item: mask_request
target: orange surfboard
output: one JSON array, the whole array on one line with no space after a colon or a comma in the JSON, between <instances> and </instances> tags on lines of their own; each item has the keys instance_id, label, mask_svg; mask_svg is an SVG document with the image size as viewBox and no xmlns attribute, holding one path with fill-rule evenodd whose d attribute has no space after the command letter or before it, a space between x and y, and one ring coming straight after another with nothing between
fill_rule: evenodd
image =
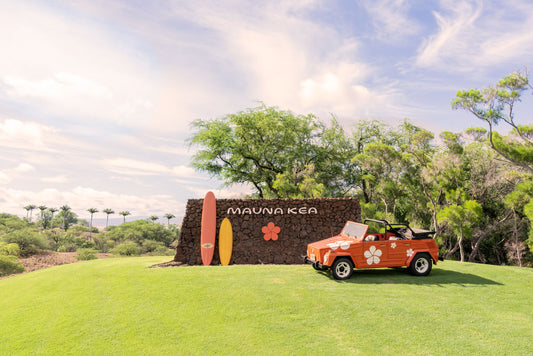
<instances>
[{"instance_id":1,"label":"orange surfboard","mask_svg":"<svg viewBox=\"0 0 533 356\"><path fill-rule=\"evenodd\" d=\"M233 238L233 234L231 222L228 218L224 218L221 224L219 234L219 241L218 239L220 261L223 266L229 265L231 258L232 252Z\"/></svg>"},{"instance_id":2,"label":"orange surfboard","mask_svg":"<svg viewBox=\"0 0 533 356\"><path fill-rule=\"evenodd\" d=\"M216 237L216 200L214 195L210 190L206 195L203 202L201 226L201 256L203 265L206 266L210 265L213 257Z\"/></svg>"}]
</instances>

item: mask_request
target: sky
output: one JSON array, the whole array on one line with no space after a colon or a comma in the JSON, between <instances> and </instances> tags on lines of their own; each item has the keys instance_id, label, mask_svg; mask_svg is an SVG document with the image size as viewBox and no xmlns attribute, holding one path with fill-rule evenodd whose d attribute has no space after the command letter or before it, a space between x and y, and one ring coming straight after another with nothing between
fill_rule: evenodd
<instances>
[{"instance_id":1,"label":"sky","mask_svg":"<svg viewBox=\"0 0 533 356\"><path fill-rule=\"evenodd\" d=\"M120 211L130 211L129 220L170 213L176 215L175 223L180 223L188 199L201 198L211 189L218 198L239 197L250 192L247 187L227 185L191 167L191 158L197 148L188 146L192 121L214 119L264 104L299 114L314 114L326 123L334 116L348 131L363 119L379 119L393 126L406 119L436 133L446 130L457 132L482 123L465 112L452 110L450 104L457 90L490 86L513 71L531 68L533 55L533 2L526 0L375 0L293 0L249 1L240 0L196 1L175 0L147 1L72 0L26 1L0 0L0 211L25 216L24 206L31 204L58 207L67 204L81 218L89 219L88 207L100 209L95 218L105 219L102 209L113 208L117 220ZM533 100L528 94L517 109L518 121L532 124Z\"/></svg>"}]
</instances>

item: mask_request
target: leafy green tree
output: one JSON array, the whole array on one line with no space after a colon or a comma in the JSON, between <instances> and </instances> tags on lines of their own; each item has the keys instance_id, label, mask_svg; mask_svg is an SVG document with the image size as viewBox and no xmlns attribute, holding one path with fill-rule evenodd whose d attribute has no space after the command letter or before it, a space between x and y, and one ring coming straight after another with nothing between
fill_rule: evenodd
<instances>
[{"instance_id":1,"label":"leafy green tree","mask_svg":"<svg viewBox=\"0 0 533 356\"><path fill-rule=\"evenodd\" d=\"M65 232L67 231L70 226L76 223L77 223L78 219L77 218L77 214L71 211L71 209L68 205L64 205L60 207L60 211L57 216L57 217L62 220L62 225Z\"/></svg>"},{"instance_id":2,"label":"leafy green tree","mask_svg":"<svg viewBox=\"0 0 533 356\"><path fill-rule=\"evenodd\" d=\"M48 247L47 242L35 228L29 227L21 229L12 231L4 235L2 238L3 241L9 243L16 243L20 248L21 256L28 256L37 253L39 249L44 249Z\"/></svg>"},{"instance_id":3,"label":"leafy green tree","mask_svg":"<svg viewBox=\"0 0 533 356\"><path fill-rule=\"evenodd\" d=\"M153 222L157 221L159 218L158 216L153 215L148 218L148 219Z\"/></svg>"},{"instance_id":4,"label":"leafy green tree","mask_svg":"<svg viewBox=\"0 0 533 356\"><path fill-rule=\"evenodd\" d=\"M247 183L253 186L258 197L264 198L273 197L290 197L299 194L298 186L307 187L310 182L302 183L305 179L312 179L317 187L322 183L324 187L323 194L327 196L342 196L351 188L349 180L343 178L352 176L348 173L352 168L350 158L354 155L341 127L333 120L329 128L312 115L302 116L262 105L263 106L209 121L198 120L193 123L195 132L190 140L190 144L201 147L193 157L193 165L200 170L222 179L229 185L236 183ZM309 176L311 166L313 175Z\"/></svg>"},{"instance_id":5,"label":"leafy green tree","mask_svg":"<svg viewBox=\"0 0 533 356\"><path fill-rule=\"evenodd\" d=\"M521 125L517 124L514 116L515 106L521 99L522 94L530 88L528 75L516 72L502 78L494 87L480 89L461 90L457 92L456 97L452 102L452 109L464 109L486 123L488 127L488 139L492 148L507 160L533 174L533 125ZM501 121L511 127L514 136L502 136L494 129Z\"/></svg>"},{"instance_id":6,"label":"leafy green tree","mask_svg":"<svg viewBox=\"0 0 533 356\"><path fill-rule=\"evenodd\" d=\"M455 249L458 247L460 251L461 262L465 262L465 255L463 243L464 240L470 238L472 234L474 226L482 221L483 210L480 204L474 200L467 200L461 205L454 204L441 210L438 214L439 220L450 226L458 237ZM453 249L449 254L454 253Z\"/></svg>"},{"instance_id":7,"label":"leafy green tree","mask_svg":"<svg viewBox=\"0 0 533 356\"><path fill-rule=\"evenodd\" d=\"M58 210L57 208L53 207L49 208L48 211L49 211L51 215L50 216L51 227L53 227L52 221L53 223L53 218L54 212L55 214Z\"/></svg>"},{"instance_id":8,"label":"leafy green tree","mask_svg":"<svg viewBox=\"0 0 533 356\"><path fill-rule=\"evenodd\" d=\"M92 230L93 214L98 212L98 209L94 208L90 208L86 210L90 213L90 224L89 229L90 227L89 234L89 238L91 238L92 234Z\"/></svg>"},{"instance_id":9,"label":"leafy green tree","mask_svg":"<svg viewBox=\"0 0 533 356\"><path fill-rule=\"evenodd\" d=\"M108 223L109 215L116 213L111 209L107 208L102 211L106 214L106 230L108 227Z\"/></svg>"}]
</instances>

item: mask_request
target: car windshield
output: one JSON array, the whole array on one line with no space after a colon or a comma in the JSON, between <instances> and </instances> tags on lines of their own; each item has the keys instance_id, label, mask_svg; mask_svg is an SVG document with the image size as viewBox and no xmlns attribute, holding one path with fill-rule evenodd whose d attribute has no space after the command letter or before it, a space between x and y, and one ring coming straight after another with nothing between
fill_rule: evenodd
<instances>
[{"instance_id":1,"label":"car windshield","mask_svg":"<svg viewBox=\"0 0 533 356\"><path fill-rule=\"evenodd\" d=\"M365 234L368 228L368 225L357 223L351 222L347 222L344 228L341 233L343 235L349 236L357 239L360 238L364 237Z\"/></svg>"}]
</instances>

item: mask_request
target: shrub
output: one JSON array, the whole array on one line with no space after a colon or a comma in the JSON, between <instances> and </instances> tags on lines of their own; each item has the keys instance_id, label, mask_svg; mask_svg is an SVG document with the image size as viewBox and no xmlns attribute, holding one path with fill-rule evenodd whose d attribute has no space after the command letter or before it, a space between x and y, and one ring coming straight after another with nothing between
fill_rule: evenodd
<instances>
[{"instance_id":1,"label":"shrub","mask_svg":"<svg viewBox=\"0 0 533 356\"><path fill-rule=\"evenodd\" d=\"M96 256L97 251L93 249L89 248L80 248L76 250L77 254L76 258L79 260L88 260L97 259L97 254Z\"/></svg>"},{"instance_id":2,"label":"shrub","mask_svg":"<svg viewBox=\"0 0 533 356\"><path fill-rule=\"evenodd\" d=\"M5 276L16 273L20 273L24 271L24 268L16 256L8 255L0 255L0 277Z\"/></svg>"},{"instance_id":3,"label":"shrub","mask_svg":"<svg viewBox=\"0 0 533 356\"><path fill-rule=\"evenodd\" d=\"M15 243L12 243L0 242L0 255L7 255L20 256L21 251L19 246Z\"/></svg>"},{"instance_id":4,"label":"shrub","mask_svg":"<svg viewBox=\"0 0 533 356\"><path fill-rule=\"evenodd\" d=\"M47 241L35 230L31 228L26 228L8 233L3 237L3 241L9 243L16 243L20 248L20 256L28 256L36 253L40 249L44 249L48 247Z\"/></svg>"},{"instance_id":5,"label":"shrub","mask_svg":"<svg viewBox=\"0 0 533 356\"><path fill-rule=\"evenodd\" d=\"M127 256L139 255L141 252L139 245L132 241L127 241L118 245L110 251L111 253L120 255Z\"/></svg>"}]
</instances>

